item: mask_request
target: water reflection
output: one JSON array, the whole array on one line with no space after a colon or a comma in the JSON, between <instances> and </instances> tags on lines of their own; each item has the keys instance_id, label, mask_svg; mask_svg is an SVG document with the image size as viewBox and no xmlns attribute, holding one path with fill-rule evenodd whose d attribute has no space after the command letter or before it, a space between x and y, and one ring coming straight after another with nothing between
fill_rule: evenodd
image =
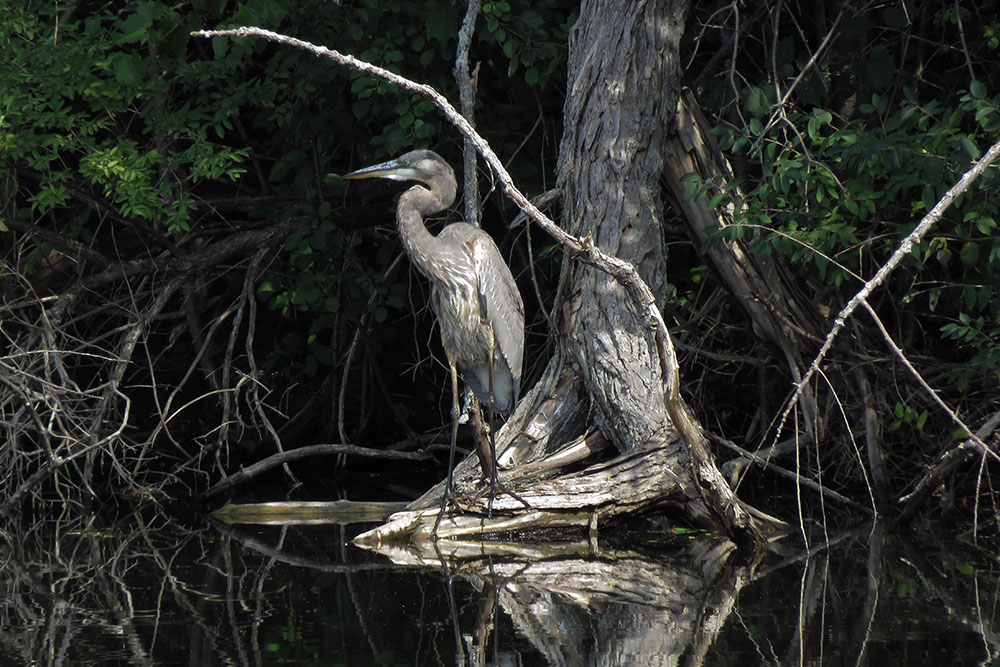
<instances>
[{"instance_id":1,"label":"water reflection","mask_svg":"<svg viewBox=\"0 0 1000 667\"><path fill-rule=\"evenodd\" d=\"M793 536L780 542L754 567L741 563L727 543L707 534L655 540L650 532L606 544L569 543L542 556L546 545L535 545L532 559L508 549L482 549L477 557L423 556L421 566L360 550L347 543L363 527L183 525L160 514L108 524L94 519L39 523L2 535L0 664L102 665L113 664L164 665L457 665L468 664L538 665L987 664L998 659L999 581L996 556L932 534L921 540L866 527L833 535L807 549Z\"/></svg>"}]
</instances>

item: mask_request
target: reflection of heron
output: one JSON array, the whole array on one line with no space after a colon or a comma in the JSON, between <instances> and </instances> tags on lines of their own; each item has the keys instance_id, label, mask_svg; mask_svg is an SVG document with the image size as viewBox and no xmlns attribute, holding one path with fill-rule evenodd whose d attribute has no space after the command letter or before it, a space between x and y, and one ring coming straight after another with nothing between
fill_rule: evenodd
<instances>
[{"instance_id":1,"label":"reflection of heron","mask_svg":"<svg viewBox=\"0 0 1000 667\"><path fill-rule=\"evenodd\" d=\"M416 150L392 160L347 174L346 179L380 178L421 183L402 193L397 206L397 222L402 242L411 261L432 284L431 302L439 322L443 346L450 365L453 403L451 445L444 503L452 496L452 473L458 424L460 415L457 373L459 369L478 400L494 411L506 414L511 411L517 399L522 367L524 328L524 312L522 300L512 275L492 238L480 228L464 222L449 224L435 237L424 227L423 216L445 210L456 198L456 182L452 168L437 154L428 150ZM490 479L491 501L497 487L495 450L492 431L489 438L483 438L479 404L473 406L476 448L484 477Z\"/></svg>"}]
</instances>

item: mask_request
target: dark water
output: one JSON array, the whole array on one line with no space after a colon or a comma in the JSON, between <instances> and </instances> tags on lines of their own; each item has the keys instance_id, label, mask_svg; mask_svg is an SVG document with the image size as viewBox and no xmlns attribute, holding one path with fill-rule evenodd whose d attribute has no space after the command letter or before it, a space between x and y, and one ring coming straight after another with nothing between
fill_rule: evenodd
<instances>
[{"instance_id":1,"label":"dark water","mask_svg":"<svg viewBox=\"0 0 1000 667\"><path fill-rule=\"evenodd\" d=\"M904 534L870 526L812 537L807 551L800 534L784 538L756 565L743 564L725 542L710 535L635 533L601 544L582 542L546 551L542 544L528 557L516 550L444 564L426 556L425 565L399 564L347 544L363 526L231 526L211 523L183 526L160 515L110 524L80 520L45 523L2 536L0 665L633 665L1000 665L1000 560L965 540L911 528Z\"/></svg>"}]
</instances>

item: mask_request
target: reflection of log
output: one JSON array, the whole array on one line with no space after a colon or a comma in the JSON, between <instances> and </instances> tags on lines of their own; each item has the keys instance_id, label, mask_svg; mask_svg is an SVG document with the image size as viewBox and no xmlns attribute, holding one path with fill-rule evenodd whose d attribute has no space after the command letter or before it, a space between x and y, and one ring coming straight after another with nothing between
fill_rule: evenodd
<instances>
[{"instance_id":1,"label":"reflection of log","mask_svg":"<svg viewBox=\"0 0 1000 667\"><path fill-rule=\"evenodd\" d=\"M495 594L500 608L508 615L517 629L553 665L678 665L682 656L688 656L687 664L698 664L723 625L744 582L748 579L748 569L729 563L734 547L727 541L709 537L687 541L670 554L651 560L629 550L603 550L600 559L571 554L568 550L543 560L504 559L498 562L488 558L465 562L449 574L465 579L485 596ZM477 633L476 640L484 644L473 648L474 654L487 654L485 644L490 638ZM439 541L441 548L449 546L451 541ZM576 545L582 552L587 547L581 543ZM479 547L492 549L492 542Z\"/></svg>"}]
</instances>

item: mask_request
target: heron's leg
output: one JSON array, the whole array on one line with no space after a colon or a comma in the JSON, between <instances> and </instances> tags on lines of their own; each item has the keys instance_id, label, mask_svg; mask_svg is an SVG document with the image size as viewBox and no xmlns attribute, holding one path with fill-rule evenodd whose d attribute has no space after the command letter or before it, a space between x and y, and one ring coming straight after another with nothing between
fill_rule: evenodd
<instances>
[{"instance_id":1,"label":"heron's leg","mask_svg":"<svg viewBox=\"0 0 1000 667\"><path fill-rule=\"evenodd\" d=\"M497 473L497 466L495 446L495 382L494 365L495 339L491 331L488 370L488 376L489 414L488 418L489 428L489 456L491 465L490 474L490 497L488 503L488 516L491 516L493 500L496 496L498 484Z\"/></svg>"},{"instance_id":2,"label":"heron's leg","mask_svg":"<svg viewBox=\"0 0 1000 667\"><path fill-rule=\"evenodd\" d=\"M441 508L432 530L432 536L436 539L437 532L441 519L446 511L449 500L454 503L453 484L453 472L455 464L455 455L458 429L461 412L459 397L457 368L455 362L450 360L450 368L452 395L452 406L451 415L452 419L448 466L445 490L442 499Z\"/></svg>"},{"instance_id":3,"label":"heron's leg","mask_svg":"<svg viewBox=\"0 0 1000 667\"><path fill-rule=\"evenodd\" d=\"M465 665L465 655L462 647L463 645L460 628L458 611L454 593L453 584L454 575L451 575L448 565L448 561L444 557L435 540L432 544L436 555L441 566L446 586L449 610L449 614L451 618L454 635L457 658L456 662L461 665Z\"/></svg>"},{"instance_id":4,"label":"heron's leg","mask_svg":"<svg viewBox=\"0 0 1000 667\"><path fill-rule=\"evenodd\" d=\"M496 482L496 468L495 453L493 445L492 433L486 438L482 417L481 405L477 399L473 398L472 403L473 410L472 415L476 452L479 459L483 478Z\"/></svg>"},{"instance_id":5,"label":"heron's leg","mask_svg":"<svg viewBox=\"0 0 1000 667\"><path fill-rule=\"evenodd\" d=\"M484 446L488 446L488 454L480 454L481 464L484 460L489 460L489 497L487 507L487 516L491 518L493 502L499 492L507 494L519 502L526 508L530 509L530 505L514 492L499 482L495 445L495 412L494 368L493 359L495 340L491 335L490 340L490 349L488 373L488 393L490 400L488 421L489 425L489 437L485 439ZM487 475L487 468L483 465L484 479ZM478 404L476 414L479 415ZM477 434L481 428L477 426Z\"/></svg>"},{"instance_id":6,"label":"heron's leg","mask_svg":"<svg viewBox=\"0 0 1000 667\"><path fill-rule=\"evenodd\" d=\"M522 498L499 481L498 472L495 455L495 441L492 431L488 437L485 431L478 403L474 412L475 443L483 472L483 479L488 481L487 487L475 496L479 499L485 494L489 495L487 506L487 516L491 518L494 499L499 495L505 493L519 502L527 509L531 509L530 505Z\"/></svg>"}]
</instances>

